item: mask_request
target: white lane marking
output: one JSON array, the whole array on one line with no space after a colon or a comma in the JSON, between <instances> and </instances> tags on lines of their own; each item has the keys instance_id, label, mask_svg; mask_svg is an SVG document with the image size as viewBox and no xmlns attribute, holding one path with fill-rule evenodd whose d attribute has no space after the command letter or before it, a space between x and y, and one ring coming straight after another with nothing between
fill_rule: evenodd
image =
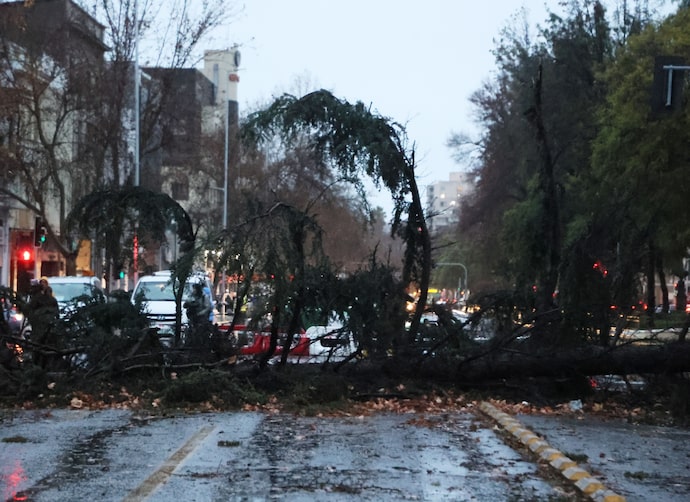
<instances>
[{"instance_id":1,"label":"white lane marking","mask_svg":"<svg viewBox=\"0 0 690 502\"><path fill-rule=\"evenodd\" d=\"M122 502L139 502L144 500L154 492L161 484L165 483L175 470L188 455L211 433L214 428L213 426L205 426L192 436L184 445L165 461L163 465L153 473L136 488L127 495Z\"/></svg>"}]
</instances>

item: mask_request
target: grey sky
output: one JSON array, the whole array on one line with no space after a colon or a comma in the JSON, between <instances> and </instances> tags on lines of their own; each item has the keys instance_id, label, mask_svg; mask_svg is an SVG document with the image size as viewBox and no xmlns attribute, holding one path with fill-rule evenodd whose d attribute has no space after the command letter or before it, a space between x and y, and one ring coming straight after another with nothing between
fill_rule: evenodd
<instances>
[{"instance_id":1,"label":"grey sky","mask_svg":"<svg viewBox=\"0 0 690 502\"><path fill-rule=\"evenodd\" d=\"M464 1L454 0L350 0L343 2L312 0L248 0L243 11L231 24L226 35L214 37L222 49L238 43L242 54L239 93L240 108L244 111L285 92L297 93L314 88L325 88L349 102L362 101L380 114L406 125L410 141L415 143L420 183L424 185L448 178L448 172L460 169L452 160L445 144L452 131L475 131L468 98L490 74L495 62L491 51L502 27L524 6L534 20L544 20L545 12L542 0L506 0ZM390 205L383 200L377 202L388 210Z\"/></svg>"},{"instance_id":2,"label":"grey sky","mask_svg":"<svg viewBox=\"0 0 690 502\"><path fill-rule=\"evenodd\" d=\"M266 104L272 96L321 88L329 89L338 97L353 102L362 101L375 111L406 126L410 141L416 144L419 184L426 185L438 180L447 180L449 172L464 168L452 161L446 142L452 131L477 133L468 99L490 75L496 64L492 53L502 28L521 19L520 10L524 8L532 27L546 19L546 7L560 14L559 0L352 0L342 2L324 0L246 0L244 10L215 41L220 49L239 44L242 55L239 92L240 110L245 111L259 104ZM379 197L374 201L389 212L390 204Z\"/></svg>"}]
</instances>

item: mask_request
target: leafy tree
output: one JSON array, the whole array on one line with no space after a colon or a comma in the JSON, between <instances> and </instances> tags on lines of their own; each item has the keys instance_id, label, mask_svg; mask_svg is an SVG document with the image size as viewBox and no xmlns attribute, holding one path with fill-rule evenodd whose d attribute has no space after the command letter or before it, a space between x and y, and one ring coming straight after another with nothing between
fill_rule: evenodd
<instances>
[{"instance_id":1,"label":"leafy tree","mask_svg":"<svg viewBox=\"0 0 690 502\"><path fill-rule=\"evenodd\" d=\"M642 269L646 270L649 314L653 315L655 301L654 294L654 275L663 268L663 263L673 263L675 271L682 269L680 258L685 257L690 236L683 223L688 217L688 209L684 194L689 188L686 173L688 156L683 152L689 116L684 105L678 113L663 117L654 116L650 107L654 62L656 56L669 54L687 57L687 32L690 16L685 8L676 13L659 26L651 25L638 35L629 39L627 45L619 51L615 64L610 67L606 77L609 90L606 106L601 113L602 130L595 143L594 164L600 197L608 198L620 225L610 229L615 237L616 251L624 256L631 255L626 261L637 266L623 272L630 277ZM624 248L618 243L628 243Z\"/></svg>"},{"instance_id":2,"label":"leafy tree","mask_svg":"<svg viewBox=\"0 0 690 502\"><path fill-rule=\"evenodd\" d=\"M610 29L602 2L573 1L564 3L565 17L551 15L537 42L533 42L525 33L506 30L496 53L499 70L496 84L486 86L472 98L480 110L480 118L486 129L480 145L482 150L481 164L476 173L479 181L475 197L464 212L464 230L476 233L496 271L504 272L518 290L534 293L537 320L555 308L554 297L558 292L558 303L567 320L561 333L565 335L573 328L576 333L580 322L591 325L591 317L578 317L578 312L591 312L593 296L586 292L597 286L597 275L592 273L594 263L605 259L609 270L614 270L606 252L608 244L592 236L606 234L604 217L596 224L592 218L592 183L596 178L590 168L593 141L599 128L597 112L606 97L606 89L599 76L614 57L614 47L633 31L638 31L649 19L638 17L634 26ZM605 281L610 286L630 283L614 274ZM598 299L602 309L609 307L612 294ZM637 9L634 13L645 14L646 9ZM631 19L622 14L625 23Z\"/></svg>"},{"instance_id":3,"label":"leafy tree","mask_svg":"<svg viewBox=\"0 0 690 502\"><path fill-rule=\"evenodd\" d=\"M351 182L362 199L366 200L361 174L369 176L378 186L382 185L389 190L395 203L393 229L398 231L406 245L403 273L403 284L419 283L422 294L419 306L412 321L410 332L415 333L420 320L428 289L431 257L431 246L415 176L414 151L409 155L405 149L405 137L402 128L373 113L360 102L354 105L336 98L327 91L321 90L310 93L299 99L290 95L280 97L268 108L251 115L244 127L243 136L250 144L256 144L277 134L288 140L307 133L315 156L332 163L338 168L341 177ZM401 220L404 213L407 217L406 221Z\"/></svg>"},{"instance_id":4,"label":"leafy tree","mask_svg":"<svg viewBox=\"0 0 690 502\"><path fill-rule=\"evenodd\" d=\"M191 275L196 254L196 234L190 217L180 205L168 196L139 187L126 187L119 189L107 189L94 192L78 201L66 219L67 234L73 237L96 238L106 244L106 258L109 264L120 264L130 261L129 251L124 251L121 242L122 237L127 242L131 242L135 234L142 239L149 239L160 242L165 240L165 231L175 222L180 245L181 256L175 264L172 278L176 300L176 343L180 340L182 296L187 277Z\"/></svg>"},{"instance_id":5,"label":"leafy tree","mask_svg":"<svg viewBox=\"0 0 690 502\"><path fill-rule=\"evenodd\" d=\"M373 219L368 216L362 200L352 191L348 180L340 176L331 166L315 156L304 140L283 143L276 141L269 144L264 143L265 156L246 154L247 162L239 190L235 191L232 205L234 221L250 218L260 207L270 207L278 201L308 212L325 234L322 243L324 251L333 264L344 270L350 270L365 261L375 241L381 238L383 225L373 228ZM378 222L383 219L383 214L377 213Z\"/></svg>"},{"instance_id":6,"label":"leafy tree","mask_svg":"<svg viewBox=\"0 0 690 502\"><path fill-rule=\"evenodd\" d=\"M80 159L72 153L72 140L79 118L88 112L88 103L79 98L85 93L84 82L89 82L103 50L95 44L79 43L71 36L67 19L50 27L41 25L33 13L33 7L17 3L2 6L0 45L0 87L2 95L1 117L3 122L0 159L5 167L1 174L0 192L41 217L46 223L49 239L68 260L68 273L73 273L77 250L74 243L60 237L65 235L64 222L70 205L82 192ZM57 227L53 227L47 213L56 214Z\"/></svg>"}]
</instances>

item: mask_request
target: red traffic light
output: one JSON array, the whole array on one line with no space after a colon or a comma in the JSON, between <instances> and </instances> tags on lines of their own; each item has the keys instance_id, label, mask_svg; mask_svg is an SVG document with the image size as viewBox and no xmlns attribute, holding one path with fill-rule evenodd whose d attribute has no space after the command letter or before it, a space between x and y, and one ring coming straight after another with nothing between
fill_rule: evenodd
<instances>
[{"instance_id":1,"label":"red traffic light","mask_svg":"<svg viewBox=\"0 0 690 502\"><path fill-rule=\"evenodd\" d=\"M33 253L31 249L27 248L24 248L19 250L19 260L25 262L29 262L33 260Z\"/></svg>"}]
</instances>

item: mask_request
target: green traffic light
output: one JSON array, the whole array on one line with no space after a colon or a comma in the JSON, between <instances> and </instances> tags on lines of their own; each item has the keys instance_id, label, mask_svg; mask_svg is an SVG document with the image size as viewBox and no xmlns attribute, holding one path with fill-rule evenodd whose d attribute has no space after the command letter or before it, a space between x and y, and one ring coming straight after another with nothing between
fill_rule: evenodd
<instances>
[{"instance_id":1,"label":"green traffic light","mask_svg":"<svg viewBox=\"0 0 690 502\"><path fill-rule=\"evenodd\" d=\"M125 272L124 271L120 271L119 273L119 277L120 279L124 279L125 275Z\"/></svg>"}]
</instances>

